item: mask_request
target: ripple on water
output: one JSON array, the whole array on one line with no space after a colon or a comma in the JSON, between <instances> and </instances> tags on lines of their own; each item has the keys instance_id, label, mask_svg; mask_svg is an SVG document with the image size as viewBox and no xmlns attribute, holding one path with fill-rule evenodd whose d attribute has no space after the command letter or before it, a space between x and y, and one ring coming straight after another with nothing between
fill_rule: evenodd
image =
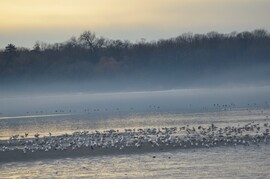
<instances>
[{"instance_id":1,"label":"ripple on water","mask_svg":"<svg viewBox=\"0 0 270 179\"><path fill-rule=\"evenodd\" d=\"M270 162L270 154L269 145L262 145L260 146L251 146L247 147L243 146L233 147L219 147L208 149L176 150L168 152L146 153L142 154L109 156L87 157L73 159L69 158L56 160L48 160L29 162L17 162L4 164L0 167L1 177L6 178L15 178L19 176L23 178L31 177L36 178L46 178L50 177L65 178L76 177L87 178L91 177L98 178L138 178L142 177L149 178L172 178L170 177L177 178L235 178L256 178L260 177L265 178L270 178L270 172L269 168ZM152 157L156 155L156 159Z\"/></svg>"}]
</instances>

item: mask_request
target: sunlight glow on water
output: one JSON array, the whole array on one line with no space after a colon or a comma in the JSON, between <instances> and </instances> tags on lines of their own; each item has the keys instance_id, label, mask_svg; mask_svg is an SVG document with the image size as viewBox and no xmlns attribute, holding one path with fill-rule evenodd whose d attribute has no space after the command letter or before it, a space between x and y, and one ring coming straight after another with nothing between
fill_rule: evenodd
<instances>
[{"instance_id":1,"label":"sunlight glow on water","mask_svg":"<svg viewBox=\"0 0 270 179\"><path fill-rule=\"evenodd\" d=\"M258 147L256 146L243 147L245 146L231 147L220 147L208 149L174 150L170 152L156 153L148 153L128 155L104 156L76 158L70 159L48 160L28 162L9 163L1 165L0 169L2 178L15 178L19 176L23 178L74 178L78 177L83 178L165 178L261 178L270 178L270 172L269 167L270 163L269 159L270 155L269 145L262 145ZM152 157L156 155L156 159Z\"/></svg>"},{"instance_id":2,"label":"sunlight glow on water","mask_svg":"<svg viewBox=\"0 0 270 179\"><path fill-rule=\"evenodd\" d=\"M212 90L178 90L158 92L149 92L89 95L88 94L53 96L3 98L0 102L0 140L6 139L15 134L23 135L26 131L30 137L37 133L47 136L50 131L54 135L85 130L95 131L95 130L135 128L162 127L209 125L213 123L219 127L230 126L235 126L254 121L259 123L270 122L269 113L270 115L269 105L270 87L262 87L257 90L252 88L245 90ZM204 148L173 150L169 152L149 153L144 153L128 155L118 155L92 156L77 158L52 159L32 161L7 163L0 163L0 178L121 178L270 178L270 155L269 144L257 146L217 147L208 149ZM228 104L233 102L238 105L231 110L226 111L221 108L214 107L213 103ZM59 112L60 108L65 112Z\"/></svg>"},{"instance_id":3,"label":"sunlight glow on water","mask_svg":"<svg viewBox=\"0 0 270 179\"><path fill-rule=\"evenodd\" d=\"M29 118L19 118L15 117L10 119L4 119L0 120L0 140L6 139L15 134L23 135L26 131L32 137L36 132L42 135L46 135L50 132L54 135L69 133L80 130L88 130L93 131L97 130L118 129L123 131L126 128L136 128L180 126L187 125L207 125L214 123L221 127L228 124L233 125L254 121L260 122L270 120L265 116L270 114L270 110L265 109L263 113L259 110L255 110L249 111L245 110L229 111L218 112L196 113L179 114L169 113L141 113L125 115L126 114L117 114L111 115L101 114L97 115L91 114L63 115L53 115Z\"/></svg>"}]
</instances>

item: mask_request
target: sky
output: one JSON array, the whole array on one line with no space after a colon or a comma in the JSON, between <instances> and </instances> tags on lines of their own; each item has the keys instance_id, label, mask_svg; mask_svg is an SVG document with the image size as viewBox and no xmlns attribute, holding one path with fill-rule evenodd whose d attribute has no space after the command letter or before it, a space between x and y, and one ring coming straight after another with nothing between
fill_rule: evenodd
<instances>
[{"instance_id":1,"label":"sky","mask_svg":"<svg viewBox=\"0 0 270 179\"><path fill-rule=\"evenodd\" d=\"M22 46L31 48L36 41L41 41L49 43L63 42L74 36L78 37L83 31L88 30L95 32L97 36L101 36L113 39L129 40L135 42L143 38L149 41L164 38L175 37L185 32L204 33L211 31L215 31L223 33L229 33L233 31L239 32L248 30L249 31L260 28L270 31L270 25L269 21L270 13L270 0L1 0L0 5L0 48L3 49L7 44L12 43L18 46Z\"/></svg>"}]
</instances>

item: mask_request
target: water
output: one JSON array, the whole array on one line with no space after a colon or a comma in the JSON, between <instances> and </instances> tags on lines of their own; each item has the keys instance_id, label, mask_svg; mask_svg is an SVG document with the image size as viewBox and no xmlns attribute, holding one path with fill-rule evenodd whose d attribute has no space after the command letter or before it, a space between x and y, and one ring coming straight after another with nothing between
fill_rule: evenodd
<instances>
[{"instance_id":1,"label":"water","mask_svg":"<svg viewBox=\"0 0 270 179\"><path fill-rule=\"evenodd\" d=\"M101 178L270 178L270 172L269 168L270 162L269 158L270 154L269 145L262 145L258 147L256 146L242 147L244 146L232 147L220 147L208 149L181 150L177 150L161 153L150 153L127 155L107 156L87 157L72 159L69 158L57 160L48 160L28 162L22 162L2 164L0 168L1 174L1 178L14 178L18 177L23 178ZM156 159L152 157L156 155Z\"/></svg>"},{"instance_id":2,"label":"water","mask_svg":"<svg viewBox=\"0 0 270 179\"><path fill-rule=\"evenodd\" d=\"M50 131L51 134L56 135L67 133L71 133L75 131L81 131L86 130L93 131L97 130L116 129L123 131L127 128L135 128L160 127L168 127L190 125L208 125L214 123L220 127L223 127L227 125L234 125L243 124L254 121L263 122L270 120L266 117L270 113L269 109L263 109L263 113L261 109L246 110L240 109L235 109L232 111L207 112L195 113L164 113L161 112L149 113L115 114L106 115L108 114L76 114L58 115L30 116L24 116L4 118L0 119L0 124L1 128L0 133L0 140L8 139L10 136L18 134L23 136L26 131L31 136L37 133L44 135L48 135Z\"/></svg>"},{"instance_id":3,"label":"water","mask_svg":"<svg viewBox=\"0 0 270 179\"><path fill-rule=\"evenodd\" d=\"M190 126L215 124L221 126L244 124L253 121L262 123L270 122L269 116L270 112L269 107L270 91L268 86L256 89L248 89L244 91L234 89L226 91L222 90L188 90L153 92L106 94L68 94L62 95L2 97L0 103L0 140L4 140L15 134L23 135L26 131L31 136L38 132L42 135L46 135L50 132L55 135L83 130L94 130L134 128L161 127L190 125ZM0 163L0 178L122 178L248 178L270 178L270 154L269 145L263 144L259 146L247 146L206 148L172 150L167 152L149 153L97 156L78 158L51 159L22 162ZM220 104L220 108L212 104Z\"/></svg>"}]
</instances>

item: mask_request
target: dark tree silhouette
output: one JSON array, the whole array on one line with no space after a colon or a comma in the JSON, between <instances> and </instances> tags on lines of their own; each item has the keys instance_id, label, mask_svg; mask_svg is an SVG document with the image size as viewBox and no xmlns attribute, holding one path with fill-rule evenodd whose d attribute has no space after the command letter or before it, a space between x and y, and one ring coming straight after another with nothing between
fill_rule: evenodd
<instances>
[{"instance_id":1,"label":"dark tree silhouette","mask_svg":"<svg viewBox=\"0 0 270 179\"><path fill-rule=\"evenodd\" d=\"M86 31L82 33L79 38L79 41L82 43L83 47L90 49L92 51L94 51L95 47L96 39L97 41L95 33L93 33L89 31Z\"/></svg>"},{"instance_id":2,"label":"dark tree silhouette","mask_svg":"<svg viewBox=\"0 0 270 179\"><path fill-rule=\"evenodd\" d=\"M37 41L34 45L33 50L37 52L40 52L41 50L40 43L38 42Z\"/></svg>"},{"instance_id":3,"label":"dark tree silhouette","mask_svg":"<svg viewBox=\"0 0 270 179\"><path fill-rule=\"evenodd\" d=\"M213 31L206 34L201 34L185 33L175 38L165 39L149 42L144 39L135 43L127 41L107 39L103 37L97 37L92 31L86 31L81 34L79 38L73 37L63 43L48 44L43 42L39 42L35 43L33 49L19 48L12 44L7 45L5 49L0 50L0 82L11 81L15 82L19 81L77 81L81 80L88 81L94 81L107 80L121 82L125 81L128 87L131 80L133 84L143 83L146 86L166 86L170 87L191 86L195 84L227 83L236 83L255 82L262 81L269 84L270 68L270 35L265 29L258 29L253 31L235 32L227 34L223 34Z\"/></svg>"},{"instance_id":4,"label":"dark tree silhouette","mask_svg":"<svg viewBox=\"0 0 270 179\"><path fill-rule=\"evenodd\" d=\"M9 44L5 47L5 52L7 53L11 53L9 54L13 53L16 53L17 47L16 49L15 45L11 44Z\"/></svg>"}]
</instances>

